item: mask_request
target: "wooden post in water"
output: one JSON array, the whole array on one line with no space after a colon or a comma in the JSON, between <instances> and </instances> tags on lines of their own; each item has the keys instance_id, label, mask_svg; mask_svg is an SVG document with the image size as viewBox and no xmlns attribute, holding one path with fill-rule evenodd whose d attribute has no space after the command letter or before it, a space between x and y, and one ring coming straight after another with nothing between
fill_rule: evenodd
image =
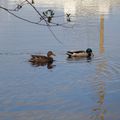
<instances>
[{"instance_id":1,"label":"wooden post in water","mask_svg":"<svg viewBox=\"0 0 120 120\"><path fill-rule=\"evenodd\" d=\"M100 44L99 49L100 53L104 53L104 15L101 15L100 18L100 41L99 46Z\"/></svg>"}]
</instances>

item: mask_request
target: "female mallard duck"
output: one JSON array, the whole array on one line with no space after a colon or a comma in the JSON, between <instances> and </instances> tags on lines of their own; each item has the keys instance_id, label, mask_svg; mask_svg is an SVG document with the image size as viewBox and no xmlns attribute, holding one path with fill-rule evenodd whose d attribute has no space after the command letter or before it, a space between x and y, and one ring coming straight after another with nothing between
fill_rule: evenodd
<instances>
[{"instance_id":1,"label":"female mallard duck","mask_svg":"<svg viewBox=\"0 0 120 120\"><path fill-rule=\"evenodd\" d=\"M89 48L85 51L82 50L78 51L67 51L67 53L66 53L68 56L68 58L79 57L84 58L82 57L86 58L84 57L89 58L92 56L93 56L92 50L93 49Z\"/></svg>"},{"instance_id":2,"label":"female mallard duck","mask_svg":"<svg viewBox=\"0 0 120 120\"><path fill-rule=\"evenodd\" d=\"M31 55L31 59L28 61L31 62L35 64L42 64L40 65L45 64L51 63L52 64L54 60L53 61L53 56L55 56L55 55L52 51L48 51L47 56L37 55Z\"/></svg>"}]
</instances>

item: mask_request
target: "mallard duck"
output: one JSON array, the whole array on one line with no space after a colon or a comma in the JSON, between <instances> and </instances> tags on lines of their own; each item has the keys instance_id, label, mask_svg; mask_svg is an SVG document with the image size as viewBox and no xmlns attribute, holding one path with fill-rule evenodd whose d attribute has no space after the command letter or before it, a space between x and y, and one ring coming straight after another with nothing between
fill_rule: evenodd
<instances>
[{"instance_id":1,"label":"mallard duck","mask_svg":"<svg viewBox=\"0 0 120 120\"><path fill-rule=\"evenodd\" d=\"M42 66L43 65L45 65L49 63L53 63L54 59L53 61L53 56L55 56L55 55L52 51L48 51L47 56L39 55L31 55L31 57L29 61L30 62L35 63L33 64L38 64Z\"/></svg>"},{"instance_id":2,"label":"mallard duck","mask_svg":"<svg viewBox=\"0 0 120 120\"><path fill-rule=\"evenodd\" d=\"M89 58L92 56L93 56L92 50L93 49L89 48L85 51L84 50L76 51L67 51L67 53L66 53L68 56L68 58L78 57L81 58L79 57L84 58L86 58L84 57Z\"/></svg>"}]
</instances>

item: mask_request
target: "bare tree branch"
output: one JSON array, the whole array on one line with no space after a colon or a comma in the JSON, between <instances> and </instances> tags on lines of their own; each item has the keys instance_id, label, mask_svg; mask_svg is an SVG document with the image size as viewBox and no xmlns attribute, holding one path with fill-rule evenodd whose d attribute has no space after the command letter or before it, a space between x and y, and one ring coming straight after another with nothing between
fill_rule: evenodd
<instances>
[{"instance_id":1,"label":"bare tree branch","mask_svg":"<svg viewBox=\"0 0 120 120\"><path fill-rule=\"evenodd\" d=\"M51 18L46 15L43 14L44 12L41 14L33 4L34 4L34 0L32 0L32 2L27 1L29 0L24 0L24 1L17 5L16 8L12 9L9 9L2 6L0 6L0 8L4 10L15 17L24 21L29 22L29 23L38 25L43 26L47 26L47 27L53 36L59 43L63 44L57 37L53 31L52 32L51 26L58 26L68 28L73 28L69 26L65 26L65 24L69 24L67 23L69 22L61 24L57 23L54 23L51 21L53 16L51 16ZM40 17L39 19L41 20L37 22L33 21L30 20L19 16L13 12L17 12L21 9L22 9L23 6L27 4L30 5ZM39 22L44 21L45 24L42 24ZM52 11L53 15L54 15L53 11L52 10L48 10L48 11Z\"/></svg>"},{"instance_id":2,"label":"bare tree branch","mask_svg":"<svg viewBox=\"0 0 120 120\"><path fill-rule=\"evenodd\" d=\"M6 11L10 14L17 18L30 23L39 25L44 26L46 26L46 24L39 24L41 23L31 21L27 19L23 18L19 16L18 16L10 11L8 11L10 10L1 6L0 7L0 8Z\"/></svg>"}]
</instances>

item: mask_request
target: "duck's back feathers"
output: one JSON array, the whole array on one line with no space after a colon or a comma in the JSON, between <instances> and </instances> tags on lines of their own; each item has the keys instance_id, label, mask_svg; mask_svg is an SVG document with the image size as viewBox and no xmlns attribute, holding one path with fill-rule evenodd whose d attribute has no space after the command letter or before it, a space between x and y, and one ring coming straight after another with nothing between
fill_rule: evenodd
<instances>
[{"instance_id":1,"label":"duck's back feathers","mask_svg":"<svg viewBox=\"0 0 120 120\"><path fill-rule=\"evenodd\" d=\"M45 56L33 55L31 55L31 60L30 58L29 62L35 62L44 63L48 63L53 62L53 58Z\"/></svg>"},{"instance_id":2,"label":"duck's back feathers","mask_svg":"<svg viewBox=\"0 0 120 120\"><path fill-rule=\"evenodd\" d=\"M87 56L87 53L85 51L81 50L79 51L67 51L67 53L65 53L69 56L67 57L83 57Z\"/></svg>"},{"instance_id":3,"label":"duck's back feathers","mask_svg":"<svg viewBox=\"0 0 120 120\"><path fill-rule=\"evenodd\" d=\"M54 55L52 51L48 51L47 56L39 55L31 55L31 57L29 61L29 62L38 63L42 63L40 64L47 63L52 63L53 61L52 55L55 56L55 53Z\"/></svg>"}]
</instances>

